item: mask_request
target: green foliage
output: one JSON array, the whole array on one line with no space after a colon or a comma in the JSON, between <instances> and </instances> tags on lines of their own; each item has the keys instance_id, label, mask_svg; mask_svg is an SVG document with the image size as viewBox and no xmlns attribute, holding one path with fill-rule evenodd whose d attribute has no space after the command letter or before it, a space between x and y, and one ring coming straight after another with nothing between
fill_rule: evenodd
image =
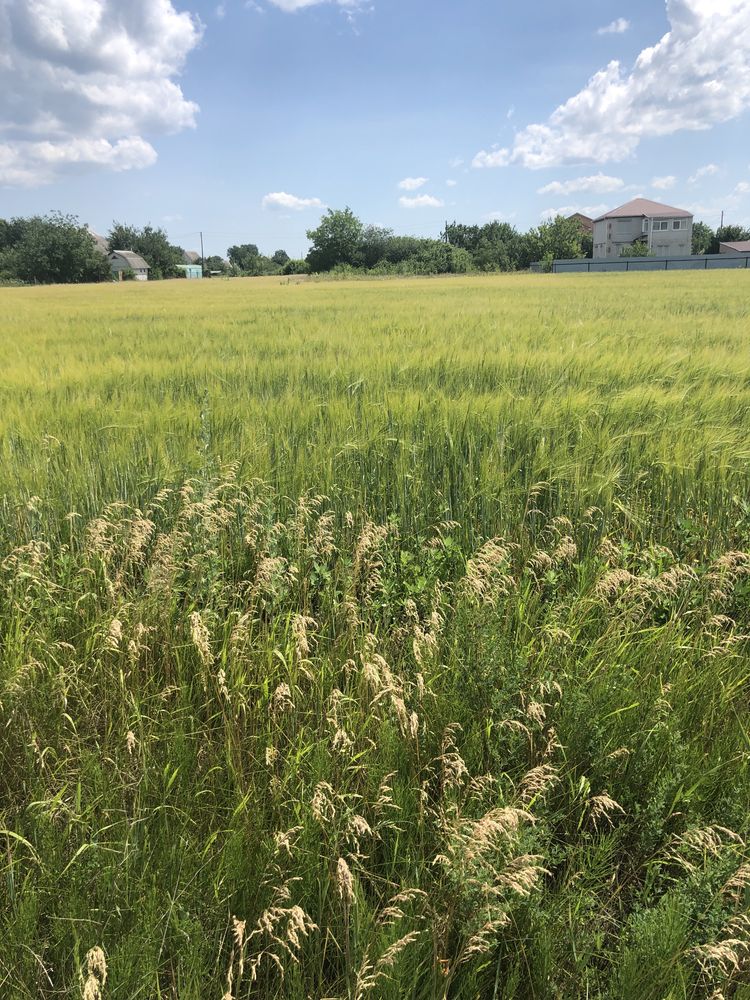
<instances>
[{"instance_id":1,"label":"green foliage","mask_svg":"<svg viewBox=\"0 0 750 1000\"><path fill-rule=\"evenodd\" d=\"M228 257L234 271L240 275L256 277L266 275L281 274L284 266L279 262L282 256L289 259L282 251L278 251L270 258L260 254L257 246L253 244L242 245L230 247L228 251Z\"/></svg>"},{"instance_id":2,"label":"green foliage","mask_svg":"<svg viewBox=\"0 0 750 1000\"><path fill-rule=\"evenodd\" d=\"M509 271L528 266L523 237L513 226L504 222L495 221L483 226L467 226L455 222L445 227L443 236L453 246L462 248L471 254L476 269L482 271Z\"/></svg>"},{"instance_id":3,"label":"green foliage","mask_svg":"<svg viewBox=\"0 0 750 1000\"><path fill-rule=\"evenodd\" d=\"M233 265L243 274L253 274L257 273L257 264L260 254L257 245L251 244L244 244L242 245L235 245L228 248L227 255L230 262Z\"/></svg>"},{"instance_id":4,"label":"green foliage","mask_svg":"<svg viewBox=\"0 0 750 1000\"><path fill-rule=\"evenodd\" d=\"M289 259L285 264L282 271L283 275L297 275L308 274L310 269L306 260Z\"/></svg>"},{"instance_id":5,"label":"green foliage","mask_svg":"<svg viewBox=\"0 0 750 1000\"><path fill-rule=\"evenodd\" d=\"M649 250L648 242L644 240L639 240L631 244L622 247L620 253L620 257L627 258L646 258L654 255L653 251Z\"/></svg>"},{"instance_id":6,"label":"green foliage","mask_svg":"<svg viewBox=\"0 0 750 1000\"><path fill-rule=\"evenodd\" d=\"M0 278L6 281L46 284L57 283L61 284L104 281L110 279L110 270L106 259L97 248L87 228L79 224L75 216L52 213L45 216L36 216L25 219L0 220Z\"/></svg>"},{"instance_id":7,"label":"green foliage","mask_svg":"<svg viewBox=\"0 0 750 1000\"><path fill-rule=\"evenodd\" d=\"M0 414L0 990L14 1000L80 996L86 978L102 983L100 945L107 965L106 997L255 998L421 1000L486 997L676 1000L745 996L748 986L750 583L750 392L746 369L747 290L735 272L562 276L552 285L527 275L367 282L196 282L189 295L177 284L0 290L4 404Z\"/></svg>"},{"instance_id":8,"label":"green foliage","mask_svg":"<svg viewBox=\"0 0 750 1000\"><path fill-rule=\"evenodd\" d=\"M140 229L131 225L127 225L114 221L107 238L111 250L123 250L132 251L140 255L149 265L149 280L177 277L178 273L175 266L184 262L184 251L180 247L170 244L167 233L162 228L155 228L149 224Z\"/></svg>"},{"instance_id":9,"label":"green foliage","mask_svg":"<svg viewBox=\"0 0 750 1000\"><path fill-rule=\"evenodd\" d=\"M348 207L342 210L328 209L317 228L306 233L312 245L306 259L312 272L321 272L331 270L338 265L347 265L356 266L359 262L359 249L364 230L361 222Z\"/></svg>"},{"instance_id":10,"label":"green foliage","mask_svg":"<svg viewBox=\"0 0 750 1000\"><path fill-rule=\"evenodd\" d=\"M217 272L221 274L225 274L229 273L230 267L224 259L217 255L211 255L202 262L205 272L209 273L213 272Z\"/></svg>"},{"instance_id":11,"label":"green foliage","mask_svg":"<svg viewBox=\"0 0 750 1000\"><path fill-rule=\"evenodd\" d=\"M695 255L702 255L710 253L714 240L714 231L705 223L698 221L693 223L692 240L692 247L691 252Z\"/></svg>"},{"instance_id":12,"label":"green foliage","mask_svg":"<svg viewBox=\"0 0 750 1000\"><path fill-rule=\"evenodd\" d=\"M525 238L525 267L534 260L555 259L572 259L584 257L583 240L584 232L578 221L558 215L553 219L528 232Z\"/></svg>"},{"instance_id":13,"label":"green foliage","mask_svg":"<svg viewBox=\"0 0 750 1000\"><path fill-rule=\"evenodd\" d=\"M276 264L282 268L290 261L290 257L286 251L282 250L277 250L272 254L270 259Z\"/></svg>"}]
</instances>

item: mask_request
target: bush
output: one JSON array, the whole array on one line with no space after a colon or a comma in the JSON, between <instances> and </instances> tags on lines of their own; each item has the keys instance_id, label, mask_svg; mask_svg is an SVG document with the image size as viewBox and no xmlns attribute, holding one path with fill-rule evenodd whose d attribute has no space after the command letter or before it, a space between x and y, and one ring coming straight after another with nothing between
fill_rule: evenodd
<instances>
[{"instance_id":1,"label":"bush","mask_svg":"<svg viewBox=\"0 0 750 1000\"><path fill-rule=\"evenodd\" d=\"M282 271L282 275L305 275L310 273L310 268L308 264L305 260L297 259L289 259L284 265Z\"/></svg>"}]
</instances>

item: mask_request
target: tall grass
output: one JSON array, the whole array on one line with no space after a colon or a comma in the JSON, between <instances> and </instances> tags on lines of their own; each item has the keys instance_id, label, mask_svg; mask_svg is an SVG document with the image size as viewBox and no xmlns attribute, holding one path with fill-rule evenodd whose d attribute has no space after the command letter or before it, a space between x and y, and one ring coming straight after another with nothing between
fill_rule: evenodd
<instances>
[{"instance_id":1,"label":"tall grass","mask_svg":"<svg viewBox=\"0 0 750 1000\"><path fill-rule=\"evenodd\" d=\"M750 997L749 828L750 542L747 287L725 273L557 278L527 277L298 285L259 281L0 291L4 369L0 384L0 940L0 995L9 997L330 998L689 998Z\"/></svg>"}]
</instances>

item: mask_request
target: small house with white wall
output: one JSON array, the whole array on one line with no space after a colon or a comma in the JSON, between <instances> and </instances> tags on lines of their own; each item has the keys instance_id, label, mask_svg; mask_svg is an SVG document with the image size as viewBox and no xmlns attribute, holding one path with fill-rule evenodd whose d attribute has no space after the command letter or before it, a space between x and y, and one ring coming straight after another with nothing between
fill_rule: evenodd
<instances>
[{"instance_id":1,"label":"small house with white wall","mask_svg":"<svg viewBox=\"0 0 750 1000\"><path fill-rule=\"evenodd\" d=\"M111 252L108 257L113 276L121 279L126 272L132 271L135 280L148 281L149 272L150 268L146 261L139 255L132 251L118 250Z\"/></svg>"},{"instance_id":2,"label":"small house with white wall","mask_svg":"<svg viewBox=\"0 0 750 1000\"><path fill-rule=\"evenodd\" d=\"M618 259L625 249L638 243L645 244L652 255L659 257L677 257L691 255L692 248L693 215L688 211L638 197L594 220L593 259Z\"/></svg>"}]
</instances>

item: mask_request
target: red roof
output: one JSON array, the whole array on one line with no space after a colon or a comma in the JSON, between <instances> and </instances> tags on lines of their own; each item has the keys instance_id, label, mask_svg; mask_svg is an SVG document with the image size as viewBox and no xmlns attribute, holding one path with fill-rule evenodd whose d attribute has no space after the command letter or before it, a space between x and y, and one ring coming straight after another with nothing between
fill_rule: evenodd
<instances>
[{"instance_id":1,"label":"red roof","mask_svg":"<svg viewBox=\"0 0 750 1000\"><path fill-rule=\"evenodd\" d=\"M597 218L597 222L607 219L618 218L646 217L651 218L665 217L674 218L692 218L692 213L687 211L642 198L637 198Z\"/></svg>"},{"instance_id":2,"label":"red roof","mask_svg":"<svg viewBox=\"0 0 750 1000\"><path fill-rule=\"evenodd\" d=\"M742 253L750 253L750 241L741 241L737 242L722 242L721 247L728 247L732 250Z\"/></svg>"}]
</instances>

